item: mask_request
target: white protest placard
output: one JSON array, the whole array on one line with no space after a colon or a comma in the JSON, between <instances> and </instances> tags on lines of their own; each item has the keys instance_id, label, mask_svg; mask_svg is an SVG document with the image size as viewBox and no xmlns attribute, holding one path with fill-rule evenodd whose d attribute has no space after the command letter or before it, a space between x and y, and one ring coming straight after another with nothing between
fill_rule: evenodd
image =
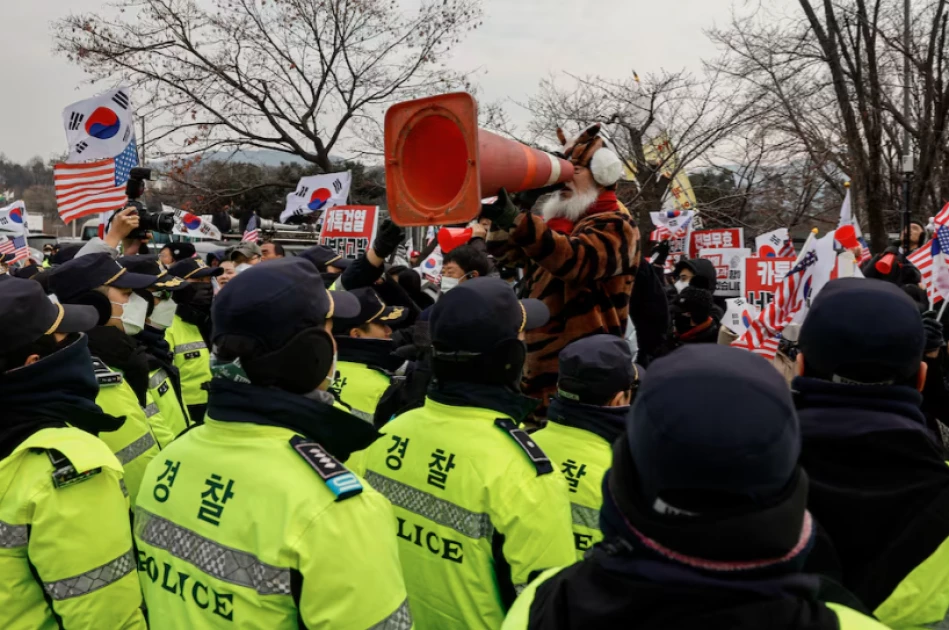
<instances>
[{"instance_id":1,"label":"white protest placard","mask_svg":"<svg viewBox=\"0 0 949 630\"><path fill-rule=\"evenodd\" d=\"M749 248L720 248L716 249L701 249L698 257L709 260L716 269L716 289L713 295L721 297L741 297L742 279L745 269L745 260L751 253Z\"/></svg>"}]
</instances>

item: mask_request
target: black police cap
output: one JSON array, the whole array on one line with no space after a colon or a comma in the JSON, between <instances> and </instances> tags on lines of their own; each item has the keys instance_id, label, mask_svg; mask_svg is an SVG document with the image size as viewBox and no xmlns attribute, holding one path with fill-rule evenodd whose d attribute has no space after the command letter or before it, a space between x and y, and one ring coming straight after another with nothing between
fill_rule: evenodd
<instances>
[{"instance_id":1,"label":"black police cap","mask_svg":"<svg viewBox=\"0 0 949 630\"><path fill-rule=\"evenodd\" d=\"M624 339L612 335L600 334L580 339L569 344L560 352L559 359L558 393L560 397L585 403L600 404L618 393L629 390L637 379L629 346Z\"/></svg>"},{"instance_id":2,"label":"black police cap","mask_svg":"<svg viewBox=\"0 0 949 630\"><path fill-rule=\"evenodd\" d=\"M78 256L52 270L49 277L49 289L61 302L68 303L82 294L102 286L108 286L126 289L143 289L151 286L156 282L156 277L129 272L106 253Z\"/></svg>"},{"instance_id":3,"label":"black police cap","mask_svg":"<svg viewBox=\"0 0 949 630\"><path fill-rule=\"evenodd\" d=\"M328 318L352 318L360 313L359 301L347 292L327 291L319 273L310 261L298 258L285 258L253 266L231 279L215 298L212 304L212 316L214 339L226 336L238 336L254 339L270 350L282 348L292 337L305 329L322 326Z\"/></svg>"},{"instance_id":4,"label":"black police cap","mask_svg":"<svg viewBox=\"0 0 949 630\"><path fill-rule=\"evenodd\" d=\"M497 278L479 277L463 282L440 298L433 308L431 316L431 337L436 349L480 353L491 349L497 344L517 337L519 333L535 329L545 325L549 319L549 310L540 300L532 299L518 300L509 284Z\"/></svg>"},{"instance_id":5,"label":"black police cap","mask_svg":"<svg viewBox=\"0 0 949 630\"><path fill-rule=\"evenodd\" d=\"M409 315L409 311L404 307L386 305L371 287L361 287L347 292L358 300L360 309L358 315L352 318L334 317L334 331L345 336L352 328L361 326L368 323L375 322L392 327L396 327L405 322Z\"/></svg>"},{"instance_id":6,"label":"black police cap","mask_svg":"<svg viewBox=\"0 0 949 630\"><path fill-rule=\"evenodd\" d=\"M81 305L66 305L54 302L45 294L40 284L32 280L17 278L3 274L0 278L0 349L10 350L22 347L37 340L43 336L54 332L65 333L83 332L95 327L98 321L98 313L94 307Z\"/></svg>"}]
</instances>

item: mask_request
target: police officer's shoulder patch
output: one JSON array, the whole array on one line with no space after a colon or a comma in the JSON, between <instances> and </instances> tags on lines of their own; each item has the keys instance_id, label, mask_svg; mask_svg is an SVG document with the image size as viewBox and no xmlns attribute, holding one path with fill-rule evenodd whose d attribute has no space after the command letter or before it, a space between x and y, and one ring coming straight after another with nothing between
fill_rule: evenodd
<instances>
[{"instance_id":1,"label":"police officer's shoulder patch","mask_svg":"<svg viewBox=\"0 0 949 630\"><path fill-rule=\"evenodd\" d=\"M94 356L92 359L94 369L99 386L104 387L119 385L123 382L123 378L122 374L111 370L104 362Z\"/></svg>"},{"instance_id":2,"label":"police officer's shoulder patch","mask_svg":"<svg viewBox=\"0 0 949 630\"><path fill-rule=\"evenodd\" d=\"M523 430L519 428L512 420L505 418L497 418L494 424L505 432L523 449L534 465L539 475L552 473L554 469L550 459L533 439Z\"/></svg>"},{"instance_id":3,"label":"police officer's shoulder patch","mask_svg":"<svg viewBox=\"0 0 949 630\"><path fill-rule=\"evenodd\" d=\"M52 478L54 486L59 489L80 483L87 480L101 472L101 467L96 468L80 473L65 455L56 449L47 449L47 454L53 466Z\"/></svg>"},{"instance_id":4,"label":"police officer's shoulder patch","mask_svg":"<svg viewBox=\"0 0 949 630\"><path fill-rule=\"evenodd\" d=\"M363 487L358 478L341 463L332 456L318 443L306 440L299 436L295 436L290 439L290 443L293 448L317 473L335 496L337 501L345 500L362 493Z\"/></svg>"}]
</instances>

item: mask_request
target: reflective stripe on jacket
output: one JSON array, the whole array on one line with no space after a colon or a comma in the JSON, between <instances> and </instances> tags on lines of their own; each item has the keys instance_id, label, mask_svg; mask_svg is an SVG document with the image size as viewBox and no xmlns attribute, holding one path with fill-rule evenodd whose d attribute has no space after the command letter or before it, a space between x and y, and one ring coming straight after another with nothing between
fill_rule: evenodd
<instances>
[{"instance_id":1,"label":"reflective stripe on jacket","mask_svg":"<svg viewBox=\"0 0 949 630\"><path fill-rule=\"evenodd\" d=\"M503 414L483 408L444 405L427 398L424 406L402 414L386 425L385 435L368 448L366 480L393 503L396 519L394 525L413 616L419 629L498 628L517 592L540 570L571 563L575 560L566 485L561 475L540 473L529 455L509 433L495 423Z\"/></svg>"},{"instance_id":2,"label":"reflective stripe on jacket","mask_svg":"<svg viewBox=\"0 0 949 630\"><path fill-rule=\"evenodd\" d=\"M128 518L129 502L122 489L122 468L105 443L78 428L45 428L33 434L0 463L0 628L55 629L96 629L101 628L146 629L145 621L140 608L142 600L137 577Z\"/></svg>"},{"instance_id":3,"label":"reflective stripe on jacket","mask_svg":"<svg viewBox=\"0 0 949 630\"><path fill-rule=\"evenodd\" d=\"M165 331L165 338L174 353L174 364L179 370L183 398L187 406L207 404L208 392L202 386L211 380L210 363L210 352L197 326L184 321L180 316L175 315L172 325Z\"/></svg>"},{"instance_id":4,"label":"reflective stripe on jacket","mask_svg":"<svg viewBox=\"0 0 949 630\"><path fill-rule=\"evenodd\" d=\"M124 479L129 492L131 504L134 505L142 477L149 462L159 453L160 447L143 410L139 405L136 395L127 382L123 381L117 384L109 385L101 385L96 402L105 413L114 416L124 416L125 420L122 426L116 431L102 433L98 436L111 449L124 469Z\"/></svg>"},{"instance_id":5,"label":"reflective stripe on jacket","mask_svg":"<svg viewBox=\"0 0 949 630\"><path fill-rule=\"evenodd\" d=\"M571 508L574 543L578 560L582 560L586 550L603 539L599 524L599 512L602 505L602 482L605 472L612 466L612 446L601 437L589 431L549 421L545 428L531 435L548 455L567 482Z\"/></svg>"},{"instance_id":6,"label":"reflective stripe on jacket","mask_svg":"<svg viewBox=\"0 0 949 630\"><path fill-rule=\"evenodd\" d=\"M194 428L173 442L148 468L135 511L134 526L139 573L152 630L230 628L380 628L406 630L412 627L395 539L391 534L392 510L386 499L352 474L339 484L351 489L361 484L362 492L339 500L310 464L289 443L296 433L286 428L245 423L216 421L208 417L203 425Z\"/></svg>"}]
</instances>

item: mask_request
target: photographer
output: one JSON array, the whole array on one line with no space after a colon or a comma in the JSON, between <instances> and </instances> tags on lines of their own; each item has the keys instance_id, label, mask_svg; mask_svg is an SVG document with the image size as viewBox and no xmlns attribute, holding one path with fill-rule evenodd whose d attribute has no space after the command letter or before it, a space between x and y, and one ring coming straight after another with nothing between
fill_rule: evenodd
<instances>
[{"instance_id":1,"label":"photographer","mask_svg":"<svg viewBox=\"0 0 949 630\"><path fill-rule=\"evenodd\" d=\"M107 253L115 259L120 255L149 254L147 244L151 239L151 231L169 234L173 231L174 221L172 213L166 212L148 212L139 198L145 193L145 182L156 179L158 175L148 168L135 167L131 170L126 186L126 193L128 200L126 207L115 212L110 219L107 233L103 239L93 238L80 249L76 257L94 253Z\"/></svg>"}]
</instances>

